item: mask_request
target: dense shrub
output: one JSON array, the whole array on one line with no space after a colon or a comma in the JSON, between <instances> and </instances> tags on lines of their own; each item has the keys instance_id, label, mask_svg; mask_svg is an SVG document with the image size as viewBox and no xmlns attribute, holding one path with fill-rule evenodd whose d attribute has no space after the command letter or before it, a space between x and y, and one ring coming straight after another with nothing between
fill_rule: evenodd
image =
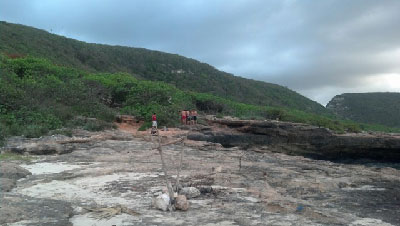
<instances>
[{"instance_id":1,"label":"dense shrub","mask_svg":"<svg viewBox=\"0 0 400 226\"><path fill-rule=\"evenodd\" d=\"M114 120L115 111L104 104L102 100L104 96L108 95L108 90L100 84L86 83L82 79L81 73L73 69L65 68L53 65L45 60L31 57L23 58L9 59L2 57L0 64L1 68L0 83L0 123L2 137L13 135L23 135L27 137L37 137L47 133L52 130L58 129L71 124L71 120L78 115L96 118L105 122Z\"/></svg>"}]
</instances>

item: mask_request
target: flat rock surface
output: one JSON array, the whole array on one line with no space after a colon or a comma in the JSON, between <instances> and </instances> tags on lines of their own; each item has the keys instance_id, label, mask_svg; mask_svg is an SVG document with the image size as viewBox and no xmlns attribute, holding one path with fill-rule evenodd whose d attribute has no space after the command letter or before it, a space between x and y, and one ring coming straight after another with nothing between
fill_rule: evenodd
<instances>
[{"instance_id":1,"label":"flat rock surface","mask_svg":"<svg viewBox=\"0 0 400 226\"><path fill-rule=\"evenodd\" d=\"M152 199L166 191L160 157L149 137L145 140L120 131L107 131L95 133L82 132L81 137L88 141L74 143L72 152L61 155L41 155L30 163L22 162L18 164L33 174L18 180L14 189L9 192L1 192L0 201L0 225L169 225L343 225L362 226L382 225L389 226L400 224L400 171L391 167L372 165L341 164L265 151L249 150L245 151L238 148L204 148L194 145L173 144L163 147L170 175L176 175L182 149L184 153L180 182L184 187L197 187L202 194L189 200L189 209L185 211L163 212L152 207ZM175 182L175 177L171 177L171 181Z\"/></svg>"}]
</instances>

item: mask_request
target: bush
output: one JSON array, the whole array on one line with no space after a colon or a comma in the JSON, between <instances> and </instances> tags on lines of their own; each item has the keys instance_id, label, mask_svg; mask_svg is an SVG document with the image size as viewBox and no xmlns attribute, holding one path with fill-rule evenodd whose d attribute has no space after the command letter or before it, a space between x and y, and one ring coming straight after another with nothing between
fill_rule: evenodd
<instances>
[{"instance_id":1,"label":"bush","mask_svg":"<svg viewBox=\"0 0 400 226\"><path fill-rule=\"evenodd\" d=\"M355 124L348 124L350 125L346 125L346 131L352 133L360 133L362 131L360 126Z\"/></svg>"},{"instance_id":2,"label":"bush","mask_svg":"<svg viewBox=\"0 0 400 226\"><path fill-rule=\"evenodd\" d=\"M31 125L26 126L26 127L23 132L23 135L28 138L32 138L39 137L48 133L49 131L47 127L42 125L33 125L35 124Z\"/></svg>"},{"instance_id":3,"label":"bush","mask_svg":"<svg viewBox=\"0 0 400 226\"><path fill-rule=\"evenodd\" d=\"M279 119L282 119L285 115L286 117L285 111L281 109L273 108L272 108L267 111L268 117L268 118L276 120L275 119L281 120Z\"/></svg>"},{"instance_id":4,"label":"bush","mask_svg":"<svg viewBox=\"0 0 400 226\"><path fill-rule=\"evenodd\" d=\"M223 104L217 102L212 100L196 100L195 104L197 109L204 112L213 114L220 113L224 110L224 108Z\"/></svg>"},{"instance_id":5,"label":"bush","mask_svg":"<svg viewBox=\"0 0 400 226\"><path fill-rule=\"evenodd\" d=\"M223 114L221 113L217 113L216 116L216 118L223 118Z\"/></svg>"}]
</instances>

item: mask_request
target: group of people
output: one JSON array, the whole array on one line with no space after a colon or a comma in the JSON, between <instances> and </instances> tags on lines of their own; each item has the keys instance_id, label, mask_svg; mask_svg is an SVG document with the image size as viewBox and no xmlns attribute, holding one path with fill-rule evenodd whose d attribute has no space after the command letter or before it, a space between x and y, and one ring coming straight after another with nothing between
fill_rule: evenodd
<instances>
[{"instance_id":1,"label":"group of people","mask_svg":"<svg viewBox=\"0 0 400 226\"><path fill-rule=\"evenodd\" d=\"M180 111L181 121L182 124L185 125L193 125L197 124L197 111L194 109L190 110L184 110Z\"/></svg>"},{"instance_id":2,"label":"group of people","mask_svg":"<svg viewBox=\"0 0 400 226\"><path fill-rule=\"evenodd\" d=\"M196 110L194 109L190 110L184 110L180 111L181 121L182 124L185 125L196 125L197 123L197 116L198 114ZM151 134L156 133L157 129L157 118L156 113L153 113L152 118L152 130Z\"/></svg>"},{"instance_id":3,"label":"group of people","mask_svg":"<svg viewBox=\"0 0 400 226\"><path fill-rule=\"evenodd\" d=\"M196 125L197 123L197 111L194 109L190 110L184 110L180 111L181 121L182 125ZM153 113L152 117L151 115L151 134L152 134L156 133L157 129L157 117L156 113Z\"/></svg>"}]
</instances>

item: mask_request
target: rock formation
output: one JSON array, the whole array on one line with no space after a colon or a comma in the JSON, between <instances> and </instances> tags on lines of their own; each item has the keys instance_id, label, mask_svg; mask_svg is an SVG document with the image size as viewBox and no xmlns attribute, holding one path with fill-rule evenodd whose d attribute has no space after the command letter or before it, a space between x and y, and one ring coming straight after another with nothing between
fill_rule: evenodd
<instances>
[{"instance_id":1,"label":"rock formation","mask_svg":"<svg viewBox=\"0 0 400 226\"><path fill-rule=\"evenodd\" d=\"M0 169L0 192L7 192L14 188L18 179L24 178L28 176L28 175L32 175L32 173L18 165L14 163L11 163L1 162Z\"/></svg>"},{"instance_id":2,"label":"rock formation","mask_svg":"<svg viewBox=\"0 0 400 226\"><path fill-rule=\"evenodd\" d=\"M219 143L226 147L230 147L237 146L245 148L252 146L257 146L274 151L295 155L300 155L317 159L333 160L348 159L359 159L361 158L392 162L400 162L400 134L387 134L371 133L349 134L336 134L327 129L298 123L283 122L270 120L266 121L236 120L218 119L210 119L209 123L218 127L208 127L200 129L195 133L189 136L188 139Z\"/></svg>"}]
</instances>

